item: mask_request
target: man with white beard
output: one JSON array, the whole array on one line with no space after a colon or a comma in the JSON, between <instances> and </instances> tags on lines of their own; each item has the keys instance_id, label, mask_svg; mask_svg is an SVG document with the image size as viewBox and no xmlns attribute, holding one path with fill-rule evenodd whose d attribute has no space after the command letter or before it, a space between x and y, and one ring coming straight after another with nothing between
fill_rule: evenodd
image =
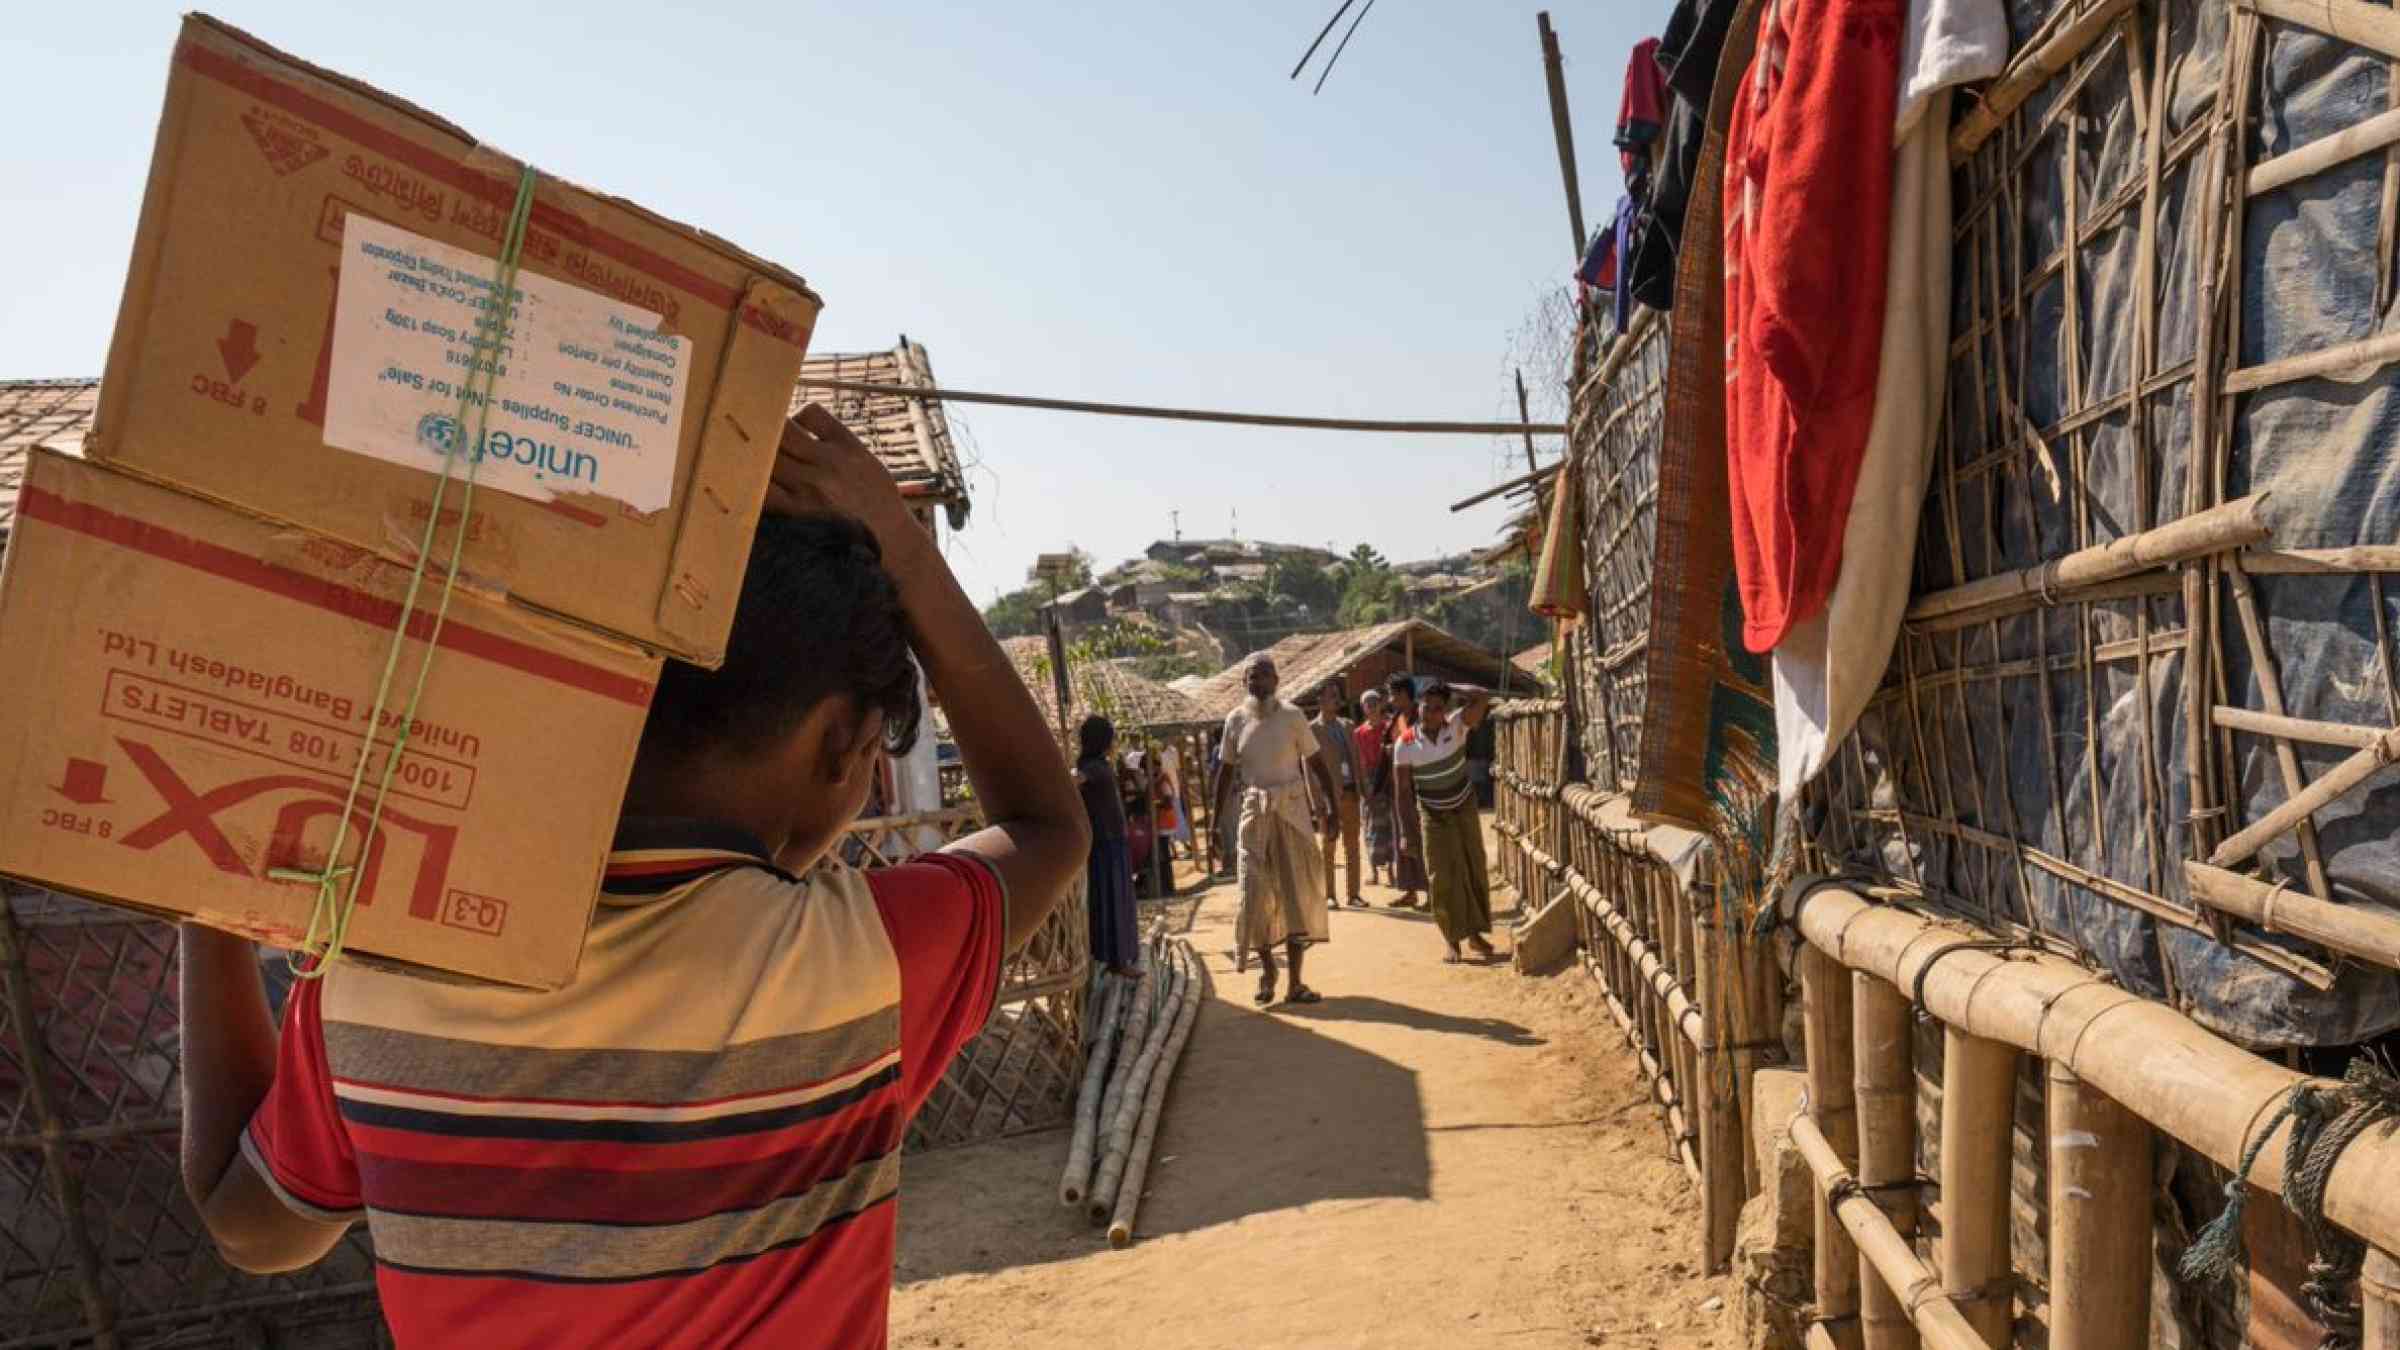
<instances>
[{"instance_id":1,"label":"man with white beard","mask_svg":"<svg viewBox=\"0 0 2400 1350\"><path fill-rule=\"evenodd\" d=\"M1275 1001L1277 974L1273 948L1283 945L1292 970L1285 1001L1304 1004L1322 1001L1301 979L1305 947L1329 940L1328 912L1317 837L1339 798L1315 735L1298 709L1276 697L1280 677L1271 658L1255 657L1244 674L1248 699L1228 715L1223 731L1223 753L1211 794L1219 819L1227 818L1236 773L1243 784L1235 843L1242 906L1235 939L1240 950L1259 954L1263 979L1254 1000L1262 1008Z\"/></svg>"}]
</instances>

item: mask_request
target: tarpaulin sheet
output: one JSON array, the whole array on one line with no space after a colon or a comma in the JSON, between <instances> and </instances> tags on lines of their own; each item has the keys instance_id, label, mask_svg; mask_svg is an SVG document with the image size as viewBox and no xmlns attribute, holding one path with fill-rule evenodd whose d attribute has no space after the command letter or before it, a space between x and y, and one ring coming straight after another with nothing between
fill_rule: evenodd
<instances>
[{"instance_id":1,"label":"tarpaulin sheet","mask_svg":"<svg viewBox=\"0 0 2400 1350\"><path fill-rule=\"evenodd\" d=\"M2138 83L2121 36L2106 37L2041 89L1958 176L1951 402L1916 555L1919 593L2033 565L2187 515L2205 259L2201 199L2233 8L2223 0L2136 5ZM2074 947L2137 993L2169 1000L2228 1037L2258 1045L2353 1043L2400 1025L2400 976L2234 923L2243 941L2280 944L2336 967L2329 991L2126 901L2130 891L2191 913L2180 864L2203 853L2191 831L2183 597L2172 576L2145 595L2087 603L2051 603L1992 622L1905 634L1888 687L1829 777L1812 822L1837 862L1889 873L1990 918ZM2203 505L2261 492L2275 550L2400 541L2400 367L2385 366L2349 383L2318 378L2271 385L2233 398L2227 452L2202 455ZM2385 154L2358 158L2247 200L2231 283L2233 327L2216 374L2353 342L2394 329ZM2400 721L2392 674L2400 625L2400 575L2257 575L2259 613L2290 716L2382 730ZM2272 20L2264 24L2244 155L2254 165L2385 113L2395 105L2387 58ZM2315 817L2332 899L2400 914L2400 769L2387 768ZM2258 819L2289 797L2271 740L2214 731L2217 773L2234 808L2216 838ZM2244 708L2268 707L2233 605L2220 586L2209 701ZM2145 300L2139 271L2150 117L2136 99L2162 74L2155 287ZM2307 890L2298 839L2288 833L2259 855L2266 875ZM2009 7L2018 43L2036 36L2054 4L2018 0ZM2351 749L2297 744L2302 778L2317 778ZM2155 348L2143 359L2140 318L2155 314Z\"/></svg>"}]
</instances>

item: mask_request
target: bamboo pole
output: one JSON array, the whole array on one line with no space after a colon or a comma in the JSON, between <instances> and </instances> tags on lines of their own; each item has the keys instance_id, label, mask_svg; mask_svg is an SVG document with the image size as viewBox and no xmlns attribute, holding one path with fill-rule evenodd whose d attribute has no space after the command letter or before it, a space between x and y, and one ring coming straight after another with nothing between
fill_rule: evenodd
<instances>
[{"instance_id":1,"label":"bamboo pole","mask_svg":"<svg viewBox=\"0 0 2400 1350\"><path fill-rule=\"evenodd\" d=\"M2366 4L2356 0L2244 0L2245 5L2268 17L2293 23L2388 56L2400 57L2400 17L2387 7Z\"/></svg>"},{"instance_id":2,"label":"bamboo pole","mask_svg":"<svg viewBox=\"0 0 2400 1350\"><path fill-rule=\"evenodd\" d=\"M1923 970L1924 1007L1932 1016L2069 1067L2087 1083L2224 1169L2237 1169L2261 1127L2305 1076L2223 1041L2164 1004L2141 998L2066 960L2045 956L2005 959L1989 951L1959 950L1955 943L1974 932L1867 901L1844 886L1801 883L1807 890L1793 920L1814 947L1840 951L1843 962L1909 988ZM2325 1180L2325 1214L2336 1225L2386 1251L2400 1248L2400 1188L2389 1183L2400 1171L2400 1136L2370 1130L2349 1144ZM2264 1193L2279 1193L2284 1181L2283 1125L2264 1139L2250 1170L2250 1183Z\"/></svg>"},{"instance_id":3,"label":"bamboo pole","mask_svg":"<svg viewBox=\"0 0 2400 1350\"><path fill-rule=\"evenodd\" d=\"M2323 901L2304 892L2271 885L2231 871L2188 860L2183 865L2188 889L2197 901L2255 923L2265 931L2303 938L2332 950L2365 959L2385 969L2400 969L2400 920L2384 912Z\"/></svg>"},{"instance_id":4,"label":"bamboo pole","mask_svg":"<svg viewBox=\"0 0 2400 1350\"><path fill-rule=\"evenodd\" d=\"M1132 1069L1146 1043L1156 1007L1163 973L1152 963L1144 966L1127 995L1129 1002L1115 1057L1096 1117L1092 1166L1096 1168L1106 1149L1108 1133L1121 1108ZM1097 1194L1096 1185L1085 1187L1082 1199L1092 1200ZM1096 1175L1088 1172L1085 1179L1096 1181Z\"/></svg>"},{"instance_id":5,"label":"bamboo pole","mask_svg":"<svg viewBox=\"0 0 2400 1350\"><path fill-rule=\"evenodd\" d=\"M2267 736L2359 749L2370 747L2382 739L2382 733L2371 727L2356 724L2319 721L2219 705L2212 710L2212 720L2216 726Z\"/></svg>"},{"instance_id":6,"label":"bamboo pole","mask_svg":"<svg viewBox=\"0 0 2400 1350\"><path fill-rule=\"evenodd\" d=\"M2400 1350L2400 1263L2382 1249L2370 1247L2365 1255L2359 1286L2363 1317L2360 1350Z\"/></svg>"},{"instance_id":7,"label":"bamboo pole","mask_svg":"<svg viewBox=\"0 0 2400 1350\"><path fill-rule=\"evenodd\" d=\"M1676 1157L1696 1187L1705 1182L1697 1155L1685 1139L1687 1121L1675 1092L1655 1056L1642 1046L1638 1026L1633 1016L1615 994L1603 987L1604 1004L1620 1027L1636 1056L1654 1099L1661 1105L1669 1132L1674 1139Z\"/></svg>"},{"instance_id":8,"label":"bamboo pole","mask_svg":"<svg viewBox=\"0 0 2400 1350\"><path fill-rule=\"evenodd\" d=\"M1792 1121L1788 1134L1810 1168L1820 1190L1840 1197L1833 1209L1861 1256L1862 1268L1870 1273L1869 1287L1885 1287L1903 1313L1908 1345L1928 1344L1938 1350L1985 1350L1986 1342L1942 1292L1940 1278L1918 1258L1912 1241L1898 1232L1888 1215L1861 1191L1859 1180L1843 1167L1831 1144L1805 1112ZM1838 1327L1826 1332L1829 1344L1842 1344ZM1827 1325L1822 1322L1811 1328L1812 1340Z\"/></svg>"},{"instance_id":9,"label":"bamboo pole","mask_svg":"<svg viewBox=\"0 0 2400 1350\"><path fill-rule=\"evenodd\" d=\"M1081 1201L1087 1193L1102 1101L1126 1007L1126 993L1133 987L1131 983L1103 975L1098 1021L1099 1032L1091 1048L1076 1101L1076 1123L1059 1190L1062 1205L1073 1206Z\"/></svg>"},{"instance_id":10,"label":"bamboo pole","mask_svg":"<svg viewBox=\"0 0 2400 1350\"><path fill-rule=\"evenodd\" d=\"M1107 1142L1095 1175L1089 1199L1089 1214L1093 1223L1103 1225L1110 1223L1133 1146L1134 1137L1147 1096L1147 1086L1154 1075L1167 1038L1189 995L1190 973L1179 965L1168 972L1163 999L1151 1018L1149 1033L1125 1080L1118 1106L1107 1126Z\"/></svg>"},{"instance_id":11,"label":"bamboo pole","mask_svg":"<svg viewBox=\"0 0 2400 1350\"><path fill-rule=\"evenodd\" d=\"M1828 1148L1836 1169L1846 1173L1856 1162L1858 1139L1853 1093L1851 980L1838 961L1811 947L1803 952L1802 985L1807 1058L1809 1115ZM1859 1254L1847 1228L1833 1212L1831 1183L1821 1174L1816 1183L1814 1266L1816 1317L1841 1350L1859 1350L1863 1343L1859 1321Z\"/></svg>"},{"instance_id":12,"label":"bamboo pole","mask_svg":"<svg viewBox=\"0 0 2400 1350\"><path fill-rule=\"evenodd\" d=\"M2247 860L2271 840L2292 829L2400 757L2400 727L2382 733L2374 743L2358 750L2267 814L2222 842L2209 856L2210 865L2228 868Z\"/></svg>"},{"instance_id":13,"label":"bamboo pole","mask_svg":"<svg viewBox=\"0 0 2400 1350\"><path fill-rule=\"evenodd\" d=\"M2388 110L2302 147L2257 163L2248 172L2245 190L2250 197L2260 195L2360 156L2400 142L2400 110Z\"/></svg>"},{"instance_id":14,"label":"bamboo pole","mask_svg":"<svg viewBox=\"0 0 2400 1350\"><path fill-rule=\"evenodd\" d=\"M1945 1025L1940 1135L1940 1188L1942 1211L1937 1260L1948 1295L1991 1348L2009 1345L2013 1315L2013 1282L2010 1245L2010 1187L2017 1052L2014 1047Z\"/></svg>"},{"instance_id":15,"label":"bamboo pole","mask_svg":"<svg viewBox=\"0 0 2400 1350\"><path fill-rule=\"evenodd\" d=\"M1130 1243L1169 1083L1194 1025L1205 994L1208 977L1203 963L1188 942L1178 940L1176 944L1183 977L1184 993L1160 1063L1153 1069L1129 1157L1124 1169L1108 1234L1112 1247L1123 1248Z\"/></svg>"},{"instance_id":16,"label":"bamboo pole","mask_svg":"<svg viewBox=\"0 0 2400 1350\"><path fill-rule=\"evenodd\" d=\"M1547 10L1537 13L1537 26L1544 60L1545 78L1556 147L1574 242L1573 253L1579 263L1587 240L1579 188L1579 180L1561 50Z\"/></svg>"},{"instance_id":17,"label":"bamboo pole","mask_svg":"<svg viewBox=\"0 0 2400 1350\"><path fill-rule=\"evenodd\" d=\"M2059 1064L2047 1067L2050 1350L2111 1350L2148 1345L2153 1232L2150 1205L2153 1186L2153 1146L2150 1129L2140 1119Z\"/></svg>"},{"instance_id":18,"label":"bamboo pole","mask_svg":"<svg viewBox=\"0 0 2400 1350\"><path fill-rule=\"evenodd\" d=\"M1693 986L1717 1013L1716 1020L1705 1026L1707 1049L1700 1057L1701 1077L1695 1089L1699 1102L1705 1270L1711 1275L1730 1268L1742 1206L1747 1197L1746 1136L1743 1129L1740 1077L1734 1054L1725 1047L1731 1037L1724 1013L1730 1002L1731 948L1719 926L1696 923Z\"/></svg>"},{"instance_id":19,"label":"bamboo pole","mask_svg":"<svg viewBox=\"0 0 2400 1350\"><path fill-rule=\"evenodd\" d=\"M2238 555L2241 566L2253 575L2299 574L2320 575L2359 573L2400 572L2400 545L2357 545L2334 548L2276 550L2258 549L2246 550Z\"/></svg>"},{"instance_id":20,"label":"bamboo pole","mask_svg":"<svg viewBox=\"0 0 2400 1350\"><path fill-rule=\"evenodd\" d=\"M1961 612L1990 610L2031 601L2036 604L2062 593L2213 553L2258 543L2271 537L2261 513L2268 494L2261 492L2180 518L2165 525L2080 550L2042 564L1992 576L1921 596L1908 607L1906 621L1917 623Z\"/></svg>"},{"instance_id":21,"label":"bamboo pole","mask_svg":"<svg viewBox=\"0 0 2400 1350\"><path fill-rule=\"evenodd\" d=\"M1916 1088L1910 1007L1905 997L1889 983L1863 972L1852 972L1854 1062L1860 1185L1873 1197L1892 1234L1912 1251L1918 1225L1918 1199L1916 1191ZM1913 1350L1920 1344L1905 1285L1876 1275L1882 1269L1861 1244L1861 1322L1864 1350Z\"/></svg>"},{"instance_id":22,"label":"bamboo pole","mask_svg":"<svg viewBox=\"0 0 2400 1350\"><path fill-rule=\"evenodd\" d=\"M1567 887L1587 905L1620 949L1632 970L1620 992L1630 998L1659 1004L1681 1039L1702 1052L1708 1049L1704 1014L1667 968L1658 950L1635 932L1627 917L1580 876L1571 872L1567 876Z\"/></svg>"},{"instance_id":23,"label":"bamboo pole","mask_svg":"<svg viewBox=\"0 0 2400 1350\"><path fill-rule=\"evenodd\" d=\"M2033 94L2067 68L2106 33L2121 14L2133 7L2133 0L2099 0L2070 23L2022 54L1972 102L1950 134L1949 155L1954 167L1967 161Z\"/></svg>"}]
</instances>

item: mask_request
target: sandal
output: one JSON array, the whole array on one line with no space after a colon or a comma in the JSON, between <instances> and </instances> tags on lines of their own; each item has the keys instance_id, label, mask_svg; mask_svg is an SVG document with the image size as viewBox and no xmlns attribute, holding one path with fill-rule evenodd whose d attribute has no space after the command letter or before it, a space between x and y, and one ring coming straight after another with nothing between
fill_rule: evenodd
<instances>
[{"instance_id":1,"label":"sandal","mask_svg":"<svg viewBox=\"0 0 2400 1350\"><path fill-rule=\"evenodd\" d=\"M1461 964L1463 959L1461 954L1456 946L1451 946L1443 958L1443 963L1453 965Z\"/></svg>"},{"instance_id":2,"label":"sandal","mask_svg":"<svg viewBox=\"0 0 2400 1350\"><path fill-rule=\"evenodd\" d=\"M1261 983L1254 997L1254 1005L1263 1008L1270 1006L1275 1000L1276 979L1271 975Z\"/></svg>"},{"instance_id":3,"label":"sandal","mask_svg":"<svg viewBox=\"0 0 2400 1350\"><path fill-rule=\"evenodd\" d=\"M1284 1000L1288 1004L1317 1004L1323 1001L1322 996L1316 991L1306 986L1294 986Z\"/></svg>"},{"instance_id":4,"label":"sandal","mask_svg":"<svg viewBox=\"0 0 2400 1350\"><path fill-rule=\"evenodd\" d=\"M1363 909L1368 907L1368 901L1362 896L1351 896L1347 902L1349 907Z\"/></svg>"},{"instance_id":5,"label":"sandal","mask_svg":"<svg viewBox=\"0 0 2400 1350\"><path fill-rule=\"evenodd\" d=\"M1498 954L1488 941L1478 936L1468 939L1468 943L1475 951L1479 960L1486 962L1498 960Z\"/></svg>"}]
</instances>

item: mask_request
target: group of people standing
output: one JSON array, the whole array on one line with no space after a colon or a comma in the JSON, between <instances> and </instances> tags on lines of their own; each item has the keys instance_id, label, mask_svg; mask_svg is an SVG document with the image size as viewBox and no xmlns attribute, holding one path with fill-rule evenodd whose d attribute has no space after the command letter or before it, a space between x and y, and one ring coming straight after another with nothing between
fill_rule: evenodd
<instances>
[{"instance_id":1,"label":"group of people standing","mask_svg":"<svg viewBox=\"0 0 2400 1350\"><path fill-rule=\"evenodd\" d=\"M1300 977L1305 947L1329 940L1338 860L1347 862L1347 903L1365 908L1360 833L1365 833L1367 865L1402 891L1390 907L1417 909L1424 890L1451 963L1464 959L1463 947L1485 960L1492 959L1490 883L1475 789L1467 758L1467 738L1489 711L1489 693L1433 680L1420 691L1411 676L1399 675L1361 697L1359 721L1346 716L1346 690L1337 680L1314 692L1312 717L1277 696L1281 678L1271 658L1260 656L1245 671L1246 701L1228 716L1212 797L1219 820L1237 820L1234 847L1242 898L1236 946L1262 963L1259 1006L1275 1003L1278 974L1274 949L1282 947L1292 972L1283 1001L1306 1004L1321 999Z\"/></svg>"},{"instance_id":2,"label":"group of people standing","mask_svg":"<svg viewBox=\"0 0 2400 1350\"><path fill-rule=\"evenodd\" d=\"M1242 901L1235 942L1243 968L1254 954L1263 968L1256 1003L1276 1003L1280 948L1290 969L1282 1001L1305 1005L1322 999L1301 977L1306 948L1329 940L1337 877L1348 877L1343 897L1352 908L1367 908L1366 877L1399 889L1389 908L1430 910L1450 962L1494 959L1489 872L1467 742L1491 707L1488 691L1396 674L1361 696L1355 721L1338 679L1313 692L1308 713L1279 697L1280 675L1272 659L1261 654L1244 670L1245 700L1227 716L1211 789L1212 822L1233 822L1228 848L1235 859ZM1133 890L1135 828L1164 802L1175 814L1176 836L1190 843L1190 816L1170 750L1145 759L1117 756L1115 728L1097 715L1081 725L1074 776L1093 827L1088 882L1092 961L1127 974L1138 963L1139 937Z\"/></svg>"}]
</instances>

